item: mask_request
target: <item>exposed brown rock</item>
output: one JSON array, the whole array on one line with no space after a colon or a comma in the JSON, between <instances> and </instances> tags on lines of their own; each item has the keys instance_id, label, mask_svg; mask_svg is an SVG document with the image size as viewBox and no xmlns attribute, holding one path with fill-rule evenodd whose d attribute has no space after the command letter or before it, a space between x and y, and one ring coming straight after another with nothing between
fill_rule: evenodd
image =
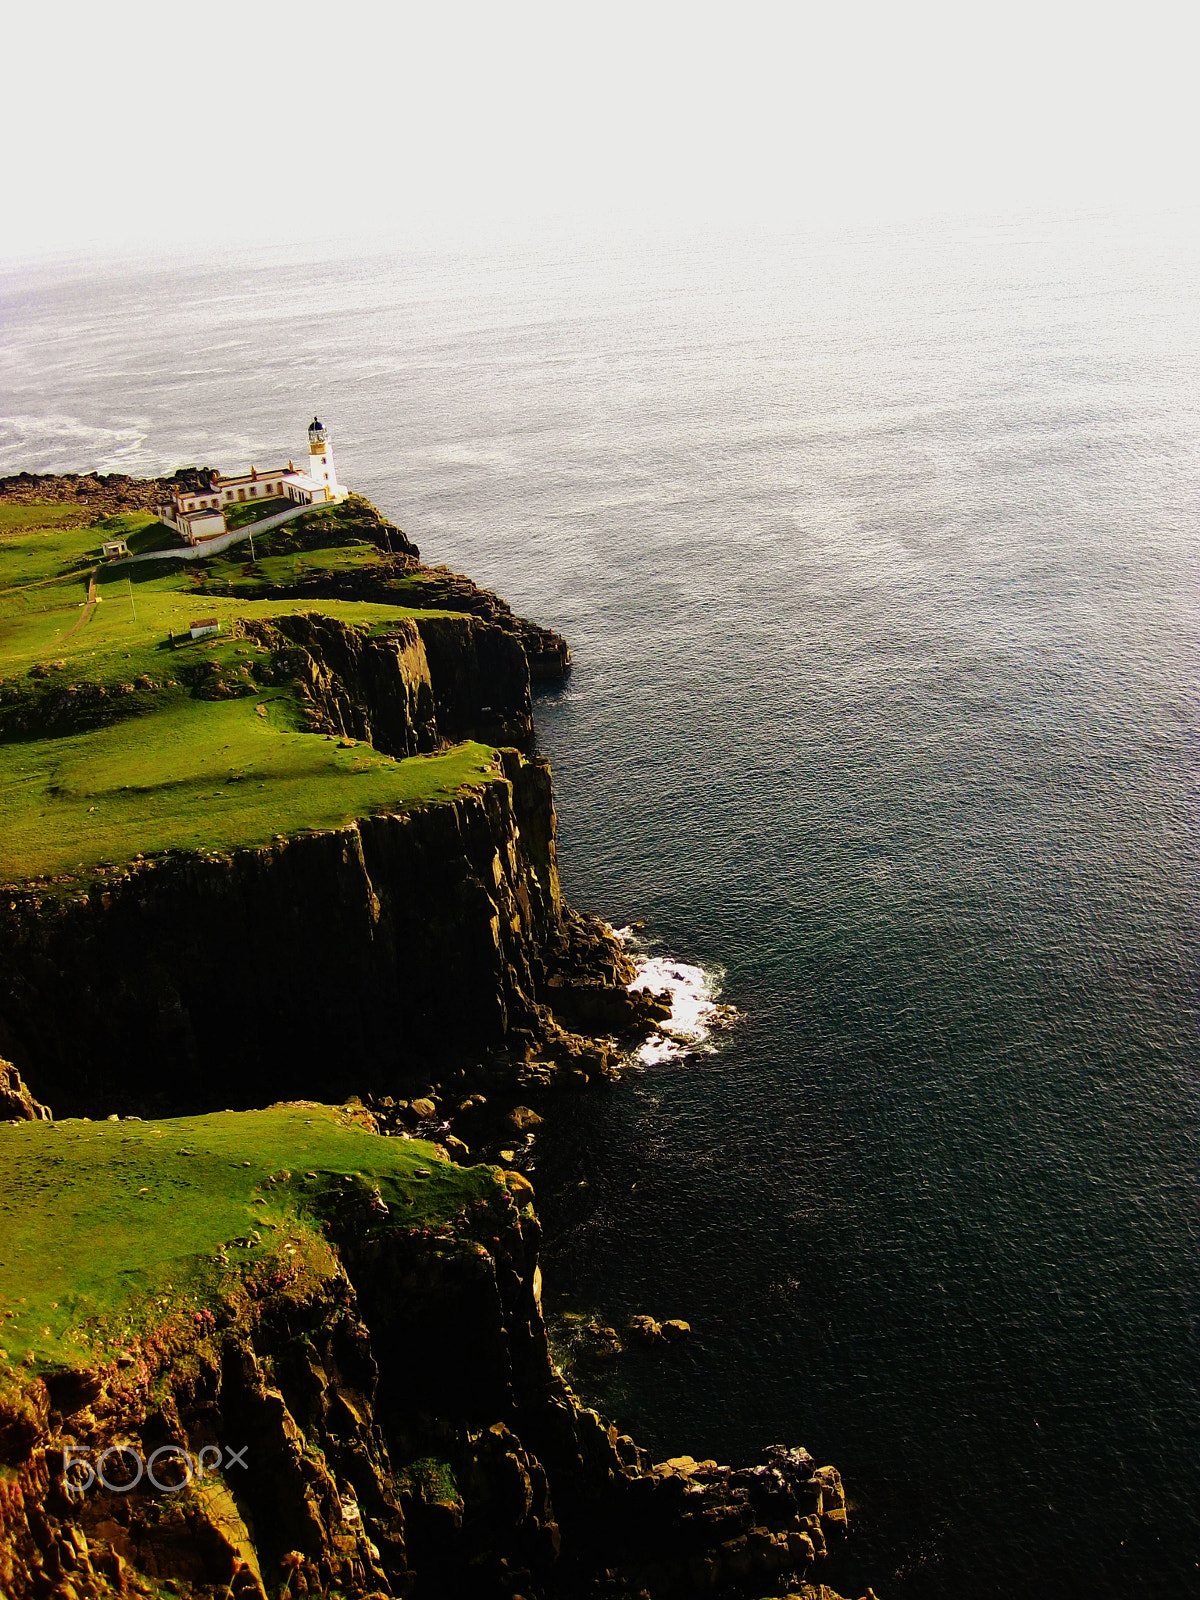
<instances>
[{"instance_id":1,"label":"exposed brown rock","mask_svg":"<svg viewBox=\"0 0 1200 1600\"><path fill-rule=\"evenodd\" d=\"M76 504L81 510L80 526L97 518L135 510L152 510L164 503L175 490L196 491L209 486L215 469L188 467L162 478L134 478L120 473L100 474L32 474L25 472L0 478L0 501L29 504L41 502Z\"/></svg>"},{"instance_id":2,"label":"exposed brown rock","mask_svg":"<svg viewBox=\"0 0 1200 1600\"><path fill-rule=\"evenodd\" d=\"M0 1057L0 1120L51 1120L51 1113L48 1107L35 1100L14 1065Z\"/></svg>"}]
</instances>

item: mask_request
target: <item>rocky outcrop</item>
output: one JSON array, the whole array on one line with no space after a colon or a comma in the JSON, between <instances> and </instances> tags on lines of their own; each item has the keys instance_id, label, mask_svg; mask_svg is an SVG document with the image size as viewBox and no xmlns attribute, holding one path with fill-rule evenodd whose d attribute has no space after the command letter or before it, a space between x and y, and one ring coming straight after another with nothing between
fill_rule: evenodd
<instances>
[{"instance_id":1,"label":"rocky outcrop","mask_svg":"<svg viewBox=\"0 0 1200 1600\"><path fill-rule=\"evenodd\" d=\"M48 1107L35 1100L13 1064L0 1058L0 1120L26 1121L41 1120L50 1120L51 1114Z\"/></svg>"},{"instance_id":2,"label":"rocky outcrop","mask_svg":"<svg viewBox=\"0 0 1200 1600\"><path fill-rule=\"evenodd\" d=\"M241 623L240 632L273 651L267 678L296 680L313 710L313 727L367 740L386 753L403 757L466 739L531 749L534 734L527 662L519 641L511 634L470 617L420 616L390 624L383 630L333 619L315 611Z\"/></svg>"},{"instance_id":3,"label":"rocky outcrop","mask_svg":"<svg viewBox=\"0 0 1200 1600\"><path fill-rule=\"evenodd\" d=\"M512 1177L449 1224L420 1230L383 1216L366 1183L350 1184L329 1224L328 1254L311 1271L281 1271L268 1260L175 1338L149 1336L98 1367L22 1378L9 1368L0 1391L0 1581L9 1600L173 1593L404 1595L423 1597L679 1596L793 1589L823 1567L825 1551L846 1526L838 1473L782 1446L741 1472L685 1456L651 1467L635 1444L578 1401L551 1361L539 1304L538 1228L523 1181ZM130 1486L141 1462L156 1467Z\"/></svg>"},{"instance_id":4,"label":"rocky outcrop","mask_svg":"<svg viewBox=\"0 0 1200 1600\"><path fill-rule=\"evenodd\" d=\"M517 635L471 617L416 617L378 626L341 621L315 610L271 619L233 620L230 633L250 639L271 653L232 673L231 663L209 658L172 665L178 679L196 698L215 699L254 694L267 685L295 682L308 706L312 728L369 741L384 752L401 758L467 739L532 749L534 736L528 662ZM39 663L17 682L0 683L0 740L80 732L152 710L165 685L141 675L134 683L68 682L63 661Z\"/></svg>"},{"instance_id":5,"label":"rocky outcrop","mask_svg":"<svg viewBox=\"0 0 1200 1600\"><path fill-rule=\"evenodd\" d=\"M392 624L382 631L333 619L314 612L243 623L240 631L274 652L269 665L259 673L269 681L295 680L312 708L313 728L367 740L386 753L401 757L435 749L440 742L469 739L530 749L534 738L528 672L523 652L514 637L468 617L421 617Z\"/></svg>"},{"instance_id":6,"label":"rocky outcrop","mask_svg":"<svg viewBox=\"0 0 1200 1600\"><path fill-rule=\"evenodd\" d=\"M518 638L493 625L470 618L429 616L415 619L427 656L436 699L438 724L445 738L479 737L530 749L534 737L528 663Z\"/></svg>"},{"instance_id":7,"label":"rocky outcrop","mask_svg":"<svg viewBox=\"0 0 1200 1600\"><path fill-rule=\"evenodd\" d=\"M530 678L534 683L557 681L565 677L570 669L571 655L565 639L553 630L516 616L509 605L492 591L482 588L466 577L440 566L421 569L423 605L471 614L517 636L524 650L528 663Z\"/></svg>"},{"instance_id":8,"label":"rocky outcrop","mask_svg":"<svg viewBox=\"0 0 1200 1600\"><path fill-rule=\"evenodd\" d=\"M33 474L25 472L0 478L0 501L29 504L39 503L76 504L88 514L83 520L131 511L156 509L176 491L195 492L208 487L216 469L187 467L163 478L134 478L121 473L51 474Z\"/></svg>"},{"instance_id":9,"label":"rocky outcrop","mask_svg":"<svg viewBox=\"0 0 1200 1600\"><path fill-rule=\"evenodd\" d=\"M553 630L516 615L503 598L443 566L429 568L412 559L420 552L405 539L406 555L399 557L397 541L405 536L379 521L373 507L361 506L362 534L369 536L381 551L380 561L363 570L318 572L273 586L270 593L282 598L331 598L366 601L453 612L469 616L517 640L525 654L530 681L536 683L562 680L570 670L571 656L566 640ZM262 588L232 581L222 591L250 598L262 598Z\"/></svg>"}]
</instances>

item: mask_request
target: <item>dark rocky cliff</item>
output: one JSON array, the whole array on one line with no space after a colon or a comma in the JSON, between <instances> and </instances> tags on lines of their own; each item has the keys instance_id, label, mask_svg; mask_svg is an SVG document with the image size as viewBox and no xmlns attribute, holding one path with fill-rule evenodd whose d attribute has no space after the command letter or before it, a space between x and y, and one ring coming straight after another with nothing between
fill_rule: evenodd
<instances>
[{"instance_id":1,"label":"dark rocky cliff","mask_svg":"<svg viewBox=\"0 0 1200 1600\"><path fill-rule=\"evenodd\" d=\"M472 739L530 749L534 735L528 666L520 643L514 635L468 616L423 616L390 624L385 633L327 617L316 611L239 624L242 633L274 651L271 669L276 676L296 679L314 707L313 726L367 740L386 753L401 757L434 749L439 742Z\"/></svg>"},{"instance_id":2,"label":"dark rocky cliff","mask_svg":"<svg viewBox=\"0 0 1200 1600\"><path fill-rule=\"evenodd\" d=\"M573 1028L607 1036L650 1020L653 1010L624 991L634 971L613 938L561 904L555 858L555 818L548 765L511 750L504 777L406 814L368 816L336 831L285 838L222 856L199 851L143 860L79 885L10 885L0 900L0 1045L61 1114L187 1111L258 1104L285 1096L395 1090L410 1079L441 1083L447 1071L538 1058L541 1081L565 1061L584 1073L603 1065L606 1048L570 1035ZM477 617L421 615L381 627L333 619L315 610L236 624L267 653L255 657L256 679L227 680L212 661L194 667L192 693L208 698L257 693L270 682L296 684L313 730L347 735L402 759L469 737L533 747L529 665L517 634ZM109 695L78 709L76 694L57 718L67 726L110 718ZM49 714L40 701L14 703L13 715L41 725Z\"/></svg>"},{"instance_id":3,"label":"dark rocky cliff","mask_svg":"<svg viewBox=\"0 0 1200 1600\"><path fill-rule=\"evenodd\" d=\"M385 545L378 564L364 572L348 573L324 572L291 582L272 584L272 593L286 599L331 598L414 605L464 614L509 636L524 651L529 679L535 683L559 681L569 673L572 655L564 638L555 631L518 616L501 597L444 567L422 567L413 556L396 558ZM225 586L230 594L254 598L262 591L233 582ZM419 588L414 589L410 581L416 573L420 578Z\"/></svg>"},{"instance_id":4,"label":"dark rocky cliff","mask_svg":"<svg viewBox=\"0 0 1200 1600\"><path fill-rule=\"evenodd\" d=\"M800 1450L774 1449L758 1466L738 1471L685 1457L651 1468L635 1444L578 1401L551 1362L539 1304L538 1230L523 1179L497 1177L493 1195L437 1229L414 1229L385 1217L365 1185L350 1184L330 1221L324 1253L288 1270L251 1271L188 1335L147 1340L100 1368L19 1379L10 1369L0 1402L0 1583L9 1600L94 1600L112 1595L410 1595L416 1597L686 1596L720 1590L781 1594L813 1575L846 1517L840 1480ZM160 1449L158 1481L183 1483L177 1446L208 1470L179 1492L120 1484L129 1455L106 1457L108 1488L88 1478L100 1452L117 1443L147 1459Z\"/></svg>"},{"instance_id":5,"label":"dark rocky cliff","mask_svg":"<svg viewBox=\"0 0 1200 1600\"><path fill-rule=\"evenodd\" d=\"M801 1593L846 1515L838 1474L783 1446L743 1472L685 1457L651 1468L634 1443L581 1404L551 1362L539 1304L538 1229L522 1179L497 1175L494 1199L450 1224L418 1230L382 1216L373 1194L350 1184L318 1258L251 1271L182 1335L152 1339L94 1371L15 1371L0 1348L0 1597L4 1600L106 1600L110 1596L377 1596L552 1597ZM611 932L561 902L549 765L533 758L529 678L562 676L570 657L560 638L514 619L503 603L447 573L424 597L470 616L421 616L382 632L309 613L245 626L268 651L268 673L301 685L311 724L404 757L468 735L524 747L503 752L503 775L437 804L233 852L170 853L91 880L14 886L0 897L0 1048L25 1074L0 1067L0 1109L15 1119L59 1115L161 1114L370 1093L397 1127L445 1134L447 1109L491 1115L520 1131L540 1120L514 1098L607 1075L621 1036L644 1030L663 1009L626 991L634 969ZM248 1447L245 1475L229 1463L180 1491L75 1489L64 1476L64 1451L126 1444L146 1456L173 1443L224 1456ZM42 700L20 699L9 737L42 725ZM123 482L105 486L101 508L152 502ZM210 673L199 694L256 692ZM92 507L95 483L64 487Z\"/></svg>"},{"instance_id":6,"label":"dark rocky cliff","mask_svg":"<svg viewBox=\"0 0 1200 1600\"><path fill-rule=\"evenodd\" d=\"M0 1121L49 1120L50 1113L47 1107L34 1099L14 1065L0 1058Z\"/></svg>"},{"instance_id":7,"label":"dark rocky cliff","mask_svg":"<svg viewBox=\"0 0 1200 1600\"><path fill-rule=\"evenodd\" d=\"M547 766L513 752L505 757L506 776L409 814L372 816L335 830L223 855L185 853L144 861L78 891L22 889L0 901L0 1048L18 1064L34 1093L62 1114L186 1111L249 1106L296 1095L327 1099L443 1077L449 1069L537 1060L540 1074L601 1067L605 1049L569 1034L581 993L604 996L604 1032L633 1027L653 1013L623 988L633 971L613 938L562 907L554 853L555 824Z\"/></svg>"}]
</instances>

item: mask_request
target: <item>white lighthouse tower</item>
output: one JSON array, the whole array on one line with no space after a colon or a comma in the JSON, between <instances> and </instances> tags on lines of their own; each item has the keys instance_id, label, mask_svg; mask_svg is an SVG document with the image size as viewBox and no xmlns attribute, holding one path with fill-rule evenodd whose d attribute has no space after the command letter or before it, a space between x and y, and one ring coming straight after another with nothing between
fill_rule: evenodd
<instances>
[{"instance_id":1,"label":"white lighthouse tower","mask_svg":"<svg viewBox=\"0 0 1200 1600\"><path fill-rule=\"evenodd\" d=\"M327 430L315 415L308 429L310 455L308 473L317 485L325 485L328 500L343 499L337 479L332 447L329 441Z\"/></svg>"}]
</instances>

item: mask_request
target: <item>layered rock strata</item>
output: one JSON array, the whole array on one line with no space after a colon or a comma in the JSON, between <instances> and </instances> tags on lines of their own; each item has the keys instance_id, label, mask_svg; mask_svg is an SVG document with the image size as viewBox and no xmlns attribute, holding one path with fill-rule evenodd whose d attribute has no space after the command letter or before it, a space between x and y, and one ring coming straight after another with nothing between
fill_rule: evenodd
<instances>
[{"instance_id":1,"label":"layered rock strata","mask_svg":"<svg viewBox=\"0 0 1200 1600\"><path fill-rule=\"evenodd\" d=\"M511 634L470 617L423 616L391 624L384 633L324 616L315 611L240 624L240 632L273 651L270 662L261 672L266 679L298 681L313 710L313 727L368 740L385 753L401 757L435 749L440 742L474 739L531 749L534 736L528 667L520 642Z\"/></svg>"},{"instance_id":2,"label":"layered rock strata","mask_svg":"<svg viewBox=\"0 0 1200 1600\"><path fill-rule=\"evenodd\" d=\"M571 667L571 653L565 639L557 632L516 615L503 598L443 566L429 568L410 558L392 556L389 545L382 546L388 558L361 572L314 574L287 584L275 584L273 592L284 598L319 597L410 604L417 602L423 607L465 614L512 637L521 646L526 658L530 680L536 684L563 680ZM228 586L229 593L253 598L259 591L232 581ZM415 594L410 584L398 595L396 584L419 576L420 588Z\"/></svg>"}]
</instances>

